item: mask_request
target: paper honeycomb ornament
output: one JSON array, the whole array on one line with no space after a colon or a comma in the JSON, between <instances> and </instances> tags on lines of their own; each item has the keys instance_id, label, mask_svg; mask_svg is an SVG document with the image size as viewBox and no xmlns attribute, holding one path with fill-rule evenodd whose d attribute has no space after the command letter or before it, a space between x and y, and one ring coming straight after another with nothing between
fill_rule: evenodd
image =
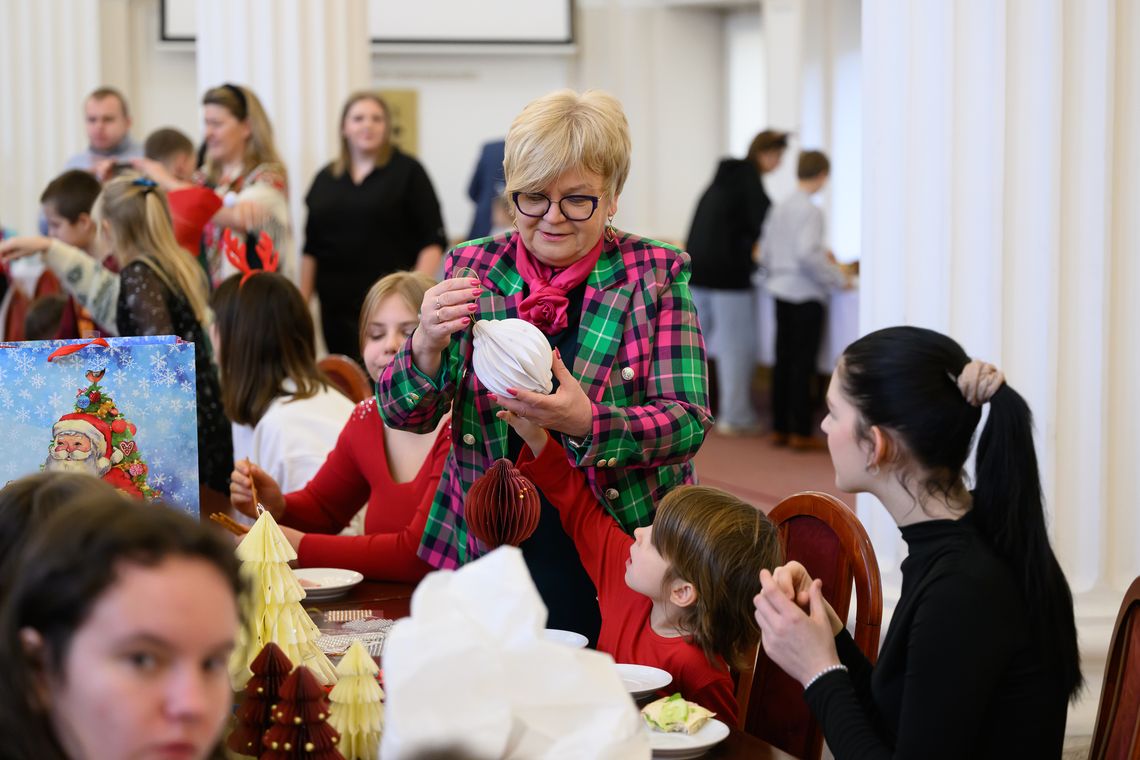
<instances>
[{"instance_id":1,"label":"paper honeycomb ornament","mask_svg":"<svg viewBox=\"0 0 1140 760\"><path fill-rule=\"evenodd\" d=\"M231 684L235 691L243 688L251 675L250 665L266 643L275 642L294 664L307 666L323 684L335 684L336 675L332 664L316 644L321 633L300 603L306 593L287 563L297 557L296 553L269 512L264 511L237 547L236 554L242 562L241 573L248 587L241 600L244 617L229 664Z\"/></svg>"},{"instance_id":2,"label":"paper honeycomb ornament","mask_svg":"<svg viewBox=\"0 0 1140 760\"><path fill-rule=\"evenodd\" d=\"M235 724L226 741L226 747L242 757L259 757L262 752L262 739L265 732L273 722L271 709L279 701L279 690L293 669L291 661L275 643L269 641L250 665L252 676L247 682L243 699L235 714Z\"/></svg>"},{"instance_id":3,"label":"paper honeycomb ornament","mask_svg":"<svg viewBox=\"0 0 1140 760\"><path fill-rule=\"evenodd\" d=\"M383 723L383 692L376 678L379 668L360 640L355 640L337 666L338 681L329 694L331 704L329 724L339 732L341 738L338 748L346 760L374 760L378 755Z\"/></svg>"},{"instance_id":4,"label":"paper honeycomb ornament","mask_svg":"<svg viewBox=\"0 0 1140 760\"><path fill-rule=\"evenodd\" d=\"M302 666L296 668L281 686L278 701L272 712L273 725L267 730L262 740L263 751L259 760L345 760L337 748L340 734L328 723L329 704L323 688L309 668Z\"/></svg>"},{"instance_id":5,"label":"paper honeycomb ornament","mask_svg":"<svg viewBox=\"0 0 1140 760\"><path fill-rule=\"evenodd\" d=\"M495 394L511 397L508 388L520 389L546 394L550 393L553 387L552 366L552 351L546 337L537 327L521 319L511 318L500 320L478 320L473 328L472 368L479 382Z\"/></svg>"},{"instance_id":6,"label":"paper honeycomb ornament","mask_svg":"<svg viewBox=\"0 0 1140 760\"><path fill-rule=\"evenodd\" d=\"M499 459L469 487L465 502L465 519L471 532L484 543L491 547L506 545L517 546L532 535L538 524L541 507L539 496L535 486L515 468L512 462L506 459Z\"/></svg>"}]
</instances>

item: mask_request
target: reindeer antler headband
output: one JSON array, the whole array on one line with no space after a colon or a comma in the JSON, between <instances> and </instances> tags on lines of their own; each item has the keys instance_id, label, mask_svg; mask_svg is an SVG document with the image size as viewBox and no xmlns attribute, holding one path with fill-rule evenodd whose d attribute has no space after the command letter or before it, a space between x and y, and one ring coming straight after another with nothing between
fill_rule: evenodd
<instances>
[{"instance_id":1,"label":"reindeer antler headband","mask_svg":"<svg viewBox=\"0 0 1140 760\"><path fill-rule=\"evenodd\" d=\"M223 233L223 246L226 258L242 275L239 284L239 288L253 275L259 272L276 272L279 264L279 254L274 248L270 236L264 231L260 232L257 244L255 249L261 262L261 268L254 268L250 266L246 253L246 244L234 236L228 227Z\"/></svg>"}]
</instances>

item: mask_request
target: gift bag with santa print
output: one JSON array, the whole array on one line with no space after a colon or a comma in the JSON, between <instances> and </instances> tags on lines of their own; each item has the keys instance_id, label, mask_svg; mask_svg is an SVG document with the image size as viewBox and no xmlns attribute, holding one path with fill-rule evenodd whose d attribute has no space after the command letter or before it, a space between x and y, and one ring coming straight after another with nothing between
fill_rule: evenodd
<instances>
[{"instance_id":1,"label":"gift bag with santa print","mask_svg":"<svg viewBox=\"0 0 1140 760\"><path fill-rule=\"evenodd\" d=\"M0 463L0 483L40 471L67 471L85 473L102 479L133 497L162 500L197 517L199 505L194 346L172 335L83 340L0 343L0 422L11 440L19 442Z\"/></svg>"}]
</instances>

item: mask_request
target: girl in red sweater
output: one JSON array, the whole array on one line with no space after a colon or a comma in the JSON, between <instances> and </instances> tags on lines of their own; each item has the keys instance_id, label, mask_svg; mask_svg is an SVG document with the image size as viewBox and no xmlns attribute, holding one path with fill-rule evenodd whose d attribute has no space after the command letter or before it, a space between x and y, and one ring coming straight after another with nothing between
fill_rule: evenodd
<instances>
[{"instance_id":1,"label":"girl in red sweater","mask_svg":"<svg viewBox=\"0 0 1140 760\"><path fill-rule=\"evenodd\" d=\"M703 486L679 486L660 500L653 525L635 529L633 538L626 534L593 495L582 472L571 466L561 446L546 430L503 409L498 415L512 425L528 445L519 456L519 467L558 509L563 527L571 537L596 588L602 617L597 649L611 655L616 662L649 665L669 672L674 680L663 693L680 692L684 698L710 709L731 726L737 723L737 704L728 665L744 666L759 637L750 600L759 587L759 570L780 565L783 556L775 527L761 511L723 491ZM558 357L553 360L560 383L573 381Z\"/></svg>"},{"instance_id":2,"label":"girl in red sweater","mask_svg":"<svg viewBox=\"0 0 1140 760\"><path fill-rule=\"evenodd\" d=\"M241 512L255 516L249 482L255 483L261 504L271 512L297 552L300 567L333 567L356 570L369 579L416 582L433 568L415 555L451 442L449 418L444 416L434 434L422 435L391 429L383 424L373 397L358 404L321 469L303 489L283 495L277 482L256 465L238 461L231 477L231 504ZM367 295L362 312L360 339L366 370L375 380L418 324L417 309L434 280L420 273L397 272L380 279ZM337 535L366 501L364 534L357 536Z\"/></svg>"}]
</instances>

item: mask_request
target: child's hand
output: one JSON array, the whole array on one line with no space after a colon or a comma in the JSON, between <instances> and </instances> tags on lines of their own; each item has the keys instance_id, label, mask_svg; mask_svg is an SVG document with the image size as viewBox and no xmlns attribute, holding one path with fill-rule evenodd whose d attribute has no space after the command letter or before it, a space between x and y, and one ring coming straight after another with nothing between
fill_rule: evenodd
<instances>
[{"instance_id":1,"label":"child's hand","mask_svg":"<svg viewBox=\"0 0 1140 760\"><path fill-rule=\"evenodd\" d=\"M0 257L5 263L46 250L51 244L51 239L43 236L19 236L6 239L0 243Z\"/></svg>"},{"instance_id":2,"label":"child's hand","mask_svg":"<svg viewBox=\"0 0 1140 760\"><path fill-rule=\"evenodd\" d=\"M538 425L505 409L502 409L495 414L500 419L505 421L520 435L535 457L538 457L545 446L548 436L547 430Z\"/></svg>"}]
</instances>

